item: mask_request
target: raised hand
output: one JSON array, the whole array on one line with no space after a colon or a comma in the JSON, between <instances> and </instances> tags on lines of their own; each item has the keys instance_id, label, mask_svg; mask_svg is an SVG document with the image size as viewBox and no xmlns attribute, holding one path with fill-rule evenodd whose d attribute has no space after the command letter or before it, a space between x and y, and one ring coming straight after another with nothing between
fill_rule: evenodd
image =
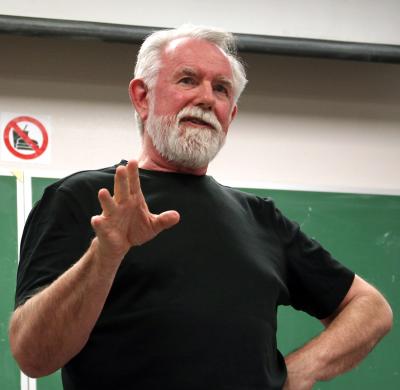
<instances>
[{"instance_id":1,"label":"raised hand","mask_svg":"<svg viewBox=\"0 0 400 390\"><path fill-rule=\"evenodd\" d=\"M121 261L124 256L131 247L140 245L152 239L162 231L171 227L178 223L180 217L177 211L167 211L158 215L150 212L144 198L141 190L138 172L137 161L131 159L126 166L119 166L116 171L114 182L114 196L111 196L108 190L103 188L99 191L98 196L102 209L102 214L97 216L92 217L91 223L97 237L98 243L99 254L112 260Z\"/></svg>"}]
</instances>

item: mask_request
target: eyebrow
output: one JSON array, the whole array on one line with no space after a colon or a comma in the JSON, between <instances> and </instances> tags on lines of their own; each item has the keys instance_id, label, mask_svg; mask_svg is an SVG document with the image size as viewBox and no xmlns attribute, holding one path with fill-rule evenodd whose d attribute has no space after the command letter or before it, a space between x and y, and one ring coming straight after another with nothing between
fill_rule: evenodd
<instances>
[{"instance_id":1,"label":"eyebrow","mask_svg":"<svg viewBox=\"0 0 400 390\"><path fill-rule=\"evenodd\" d=\"M176 76L178 76L183 75L196 77L199 74L194 69L187 67L183 67L185 68L180 69L176 72Z\"/></svg>"},{"instance_id":2,"label":"eyebrow","mask_svg":"<svg viewBox=\"0 0 400 390\"><path fill-rule=\"evenodd\" d=\"M184 67L176 72L176 76L178 76L182 75L196 77L198 76L198 72L194 69L189 67ZM224 76L217 76L215 80L221 83L227 87L233 89L233 83L231 80Z\"/></svg>"},{"instance_id":3,"label":"eyebrow","mask_svg":"<svg viewBox=\"0 0 400 390\"><path fill-rule=\"evenodd\" d=\"M218 82L222 83L225 86L231 89L233 89L233 82L229 79L223 76L217 78Z\"/></svg>"}]
</instances>

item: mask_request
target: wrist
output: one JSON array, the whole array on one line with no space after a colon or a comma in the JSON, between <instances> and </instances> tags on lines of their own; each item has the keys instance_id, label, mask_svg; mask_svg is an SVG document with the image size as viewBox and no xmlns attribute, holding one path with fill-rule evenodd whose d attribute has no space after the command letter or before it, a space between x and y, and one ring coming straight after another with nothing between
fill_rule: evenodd
<instances>
[{"instance_id":1,"label":"wrist","mask_svg":"<svg viewBox=\"0 0 400 390\"><path fill-rule=\"evenodd\" d=\"M314 350L313 349L310 344L306 344L306 345L299 349L291 353L285 357L285 361L288 373L288 377L296 378L296 381L309 385L310 390L316 382L320 380L320 373L322 369L323 365L323 361L320 359L319 352Z\"/></svg>"},{"instance_id":2,"label":"wrist","mask_svg":"<svg viewBox=\"0 0 400 390\"><path fill-rule=\"evenodd\" d=\"M106 271L109 270L109 271L118 269L126 253L117 253L113 251L108 250L102 246L100 240L96 236L91 243L88 251L90 256L96 263L100 265L102 269Z\"/></svg>"}]
</instances>

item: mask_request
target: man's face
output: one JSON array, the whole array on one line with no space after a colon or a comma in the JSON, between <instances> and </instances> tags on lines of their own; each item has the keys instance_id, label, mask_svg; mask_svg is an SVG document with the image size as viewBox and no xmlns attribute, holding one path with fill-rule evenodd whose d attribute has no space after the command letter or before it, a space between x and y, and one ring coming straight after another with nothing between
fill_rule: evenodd
<instances>
[{"instance_id":1,"label":"man's face","mask_svg":"<svg viewBox=\"0 0 400 390\"><path fill-rule=\"evenodd\" d=\"M214 112L224 131L226 134L234 114L234 104L232 82L232 72L230 64L224 53L216 46L206 41L189 38L181 38L173 41L166 47L161 57L161 66L155 87L154 96L155 100L154 111L155 115L175 115L186 106L197 106ZM194 126L199 125L195 122L189 124Z\"/></svg>"},{"instance_id":2,"label":"man's face","mask_svg":"<svg viewBox=\"0 0 400 390\"><path fill-rule=\"evenodd\" d=\"M161 66L155 86L149 98L149 110L145 127L158 151L169 160L190 167L196 167L207 166L209 161L214 157L222 146L230 124L236 112L233 95L232 74L230 63L223 52L214 45L206 41L183 38L171 42L166 48L161 57Z\"/></svg>"}]
</instances>

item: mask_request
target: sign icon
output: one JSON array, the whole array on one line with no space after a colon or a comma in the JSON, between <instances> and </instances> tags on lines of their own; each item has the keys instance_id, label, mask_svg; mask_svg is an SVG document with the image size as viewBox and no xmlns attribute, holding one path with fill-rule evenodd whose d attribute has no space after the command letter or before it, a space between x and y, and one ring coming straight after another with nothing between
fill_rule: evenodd
<instances>
[{"instance_id":1,"label":"sign icon","mask_svg":"<svg viewBox=\"0 0 400 390\"><path fill-rule=\"evenodd\" d=\"M6 124L3 135L4 142L6 147L11 154L19 158L26 160L31 160L40 156L45 152L48 145L48 133L44 125L36 118L29 116L19 116L12 119Z\"/></svg>"},{"instance_id":2,"label":"sign icon","mask_svg":"<svg viewBox=\"0 0 400 390\"><path fill-rule=\"evenodd\" d=\"M30 143L28 143L21 137L17 131L13 130L13 137L14 145L15 149L24 150L33 150L33 148ZM27 129L27 125L25 125L23 130L22 130L25 134L26 135L25 139L30 137L29 136L29 132L25 129ZM36 140L32 139L30 140L35 144L37 148L36 151L38 148L38 143Z\"/></svg>"}]
</instances>

